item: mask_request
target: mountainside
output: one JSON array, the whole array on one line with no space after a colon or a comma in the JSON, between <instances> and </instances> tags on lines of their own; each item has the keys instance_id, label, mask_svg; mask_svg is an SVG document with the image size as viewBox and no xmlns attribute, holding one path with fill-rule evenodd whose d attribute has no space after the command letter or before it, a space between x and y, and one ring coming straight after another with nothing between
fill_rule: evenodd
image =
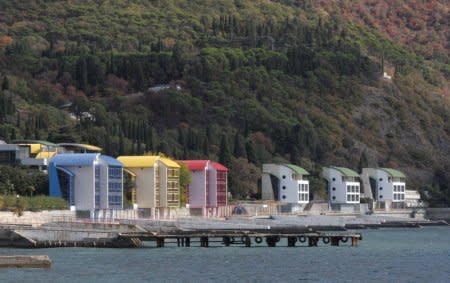
<instances>
[{"instance_id":1,"label":"mountainside","mask_svg":"<svg viewBox=\"0 0 450 283\"><path fill-rule=\"evenodd\" d=\"M110 155L162 152L177 159L204 158L217 159L230 167L230 185L234 198L257 197L257 177L263 162L292 162L309 170L315 197L324 197L325 187L320 175L321 166L335 165L352 167L381 166L398 168L408 174L408 187L420 190L435 205L450 203L450 112L449 80L450 76L448 7L441 1L391 1L281 1L219 0L39 1L1 1L0 6L0 79L2 91L0 97L0 136L7 140L29 138L61 142L80 141L99 145Z\"/></svg>"}]
</instances>

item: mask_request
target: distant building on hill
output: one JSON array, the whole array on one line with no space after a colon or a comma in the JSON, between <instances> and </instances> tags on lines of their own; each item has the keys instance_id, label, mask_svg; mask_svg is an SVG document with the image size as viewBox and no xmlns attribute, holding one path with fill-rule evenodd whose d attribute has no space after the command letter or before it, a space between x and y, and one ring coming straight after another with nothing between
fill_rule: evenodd
<instances>
[{"instance_id":1,"label":"distant building on hill","mask_svg":"<svg viewBox=\"0 0 450 283\"><path fill-rule=\"evenodd\" d=\"M87 144L71 143L59 143L57 145L62 152L65 153L100 153L102 150L102 148L92 145Z\"/></svg>"},{"instance_id":2,"label":"distant building on hill","mask_svg":"<svg viewBox=\"0 0 450 283\"><path fill-rule=\"evenodd\" d=\"M122 209L123 205L123 180L122 163L111 157L94 153L84 154L75 153L71 154L59 154L54 156L49 163L49 192L50 196L59 197L63 197L67 199L72 209L78 210L91 211L101 209Z\"/></svg>"},{"instance_id":3,"label":"distant building on hill","mask_svg":"<svg viewBox=\"0 0 450 283\"><path fill-rule=\"evenodd\" d=\"M324 167L322 172L323 176L328 182L328 190L329 202L332 209L336 209L343 210L348 208L351 212L352 205L360 205L360 177L358 173L348 168L340 167Z\"/></svg>"},{"instance_id":4,"label":"distant building on hill","mask_svg":"<svg viewBox=\"0 0 450 283\"><path fill-rule=\"evenodd\" d=\"M262 200L274 200L291 204L303 205L309 203L309 181L304 178L310 174L304 169L298 166L291 164L263 164L262 181Z\"/></svg>"},{"instance_id":5,"label":"distant building on hill","mask_svg":"<svg viewBox=\"0 0 450 283\"><path fill-rule=\"evenodd\" d=\"M191 211L198 209L201 210L201 214L205 216L210 213L214 215L216 212L217 208L227 205L227 175L228 169L221 164L210 160L182 160L178 162L185 164L191 172L192 179L190 184L186 187L186 199Z\"/></svg>"},{"instance_id":6,"label":"distant building on hill","mask_svg":"<svg viewBox=\"0 0 450 283\"><path fill-rule=\"evenodd\" d=\"M4 143L0 144L0 164L7 165L18 165L25 166L38 169L42 171L47 171L48 160L56 154L57 154L57 145L46 141L32 140L17 140L10 144Z\"/></svg>"}]
</instances>

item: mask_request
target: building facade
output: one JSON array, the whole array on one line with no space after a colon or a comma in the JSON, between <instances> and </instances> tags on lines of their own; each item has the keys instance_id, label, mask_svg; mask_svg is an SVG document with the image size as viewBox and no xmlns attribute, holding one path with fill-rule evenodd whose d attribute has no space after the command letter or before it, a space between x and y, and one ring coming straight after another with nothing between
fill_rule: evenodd
<instances>
[{"instance_id":1,"label":"building facade","mask_svg":"<svg viewBox=\"0 0 450 283\"><path fill-rule=\"evenodd\" d=\"M122 163L111 157L96 153L86 154L75 154L59 154L54 156L49 163L49 192L50 196L59 197L63 197L67 199L71 208L77 210L119 209L123 209L123 167Z\"/></svg>"},{"instance_id":2,"label":"building facade","mask_svg":"<svg viewBox=\"0 0 450 283\"><path fill-rule=\"evenodd\" d=\"M304 178L309 174L307 171L300 167L292 164L263 164L262 181L262 200L273 200L295 204L305 204L309 202L309 181Z\"/></svg>"},{"instance_id":3,"label":"building facade","mask_svg":"<svg viewBox=\"0 0 450 283\"><path fill-rule=\"evenodd\" d=\"M373 200L377 203L375 207L389 209L390 207L395 208L403 208L405 205L406 177L403 173L397 170L389 168L363 168L361 176L364 186L371 190Z\"/></svg>"},{"instance_id":4,"label":"building facade","mask_svg":"<svg viewBox=\"0 0 450 283\"><path fill-rule=\"evenodd\" d=\"M331 205L338 204L360 204L360 178L359 174L352 170L347 168L341 167L323 167L323 176L328 182L328 190L329 202Z\"/></svg>"},{"instance_id":5,"label":"building facade","mask_svg":"<svg viewBox=\"0 0 450 283\"><path fill-rule=\"evenodd\" d=\"M135 198L135 202L139 208L172 208L179 207L179 170L180 166L175 162L167 158L156 156L121 156L116 158L124 164L124 170L133 177L134 181Z\"/></svg>"},{"instance_id":6,"label":"building facade","mask_svg":"<svg viewBox=\"0 0 450 283\"><path fill-rule=\"evenodd\" d=\"M185 164L191 173L192 178L191 182L186 189L186 200L189 205L189 208L196 209L204 209L215 208L227 205L227 177L228 169L221 164L210 160L183 160L178 162Z\"/></svg>"},{"instance_id":7,"label":"building facade","mask_svg":"<svg viewBox=\"0 0 450 283\"><path fill-rule=\"evenodd\" d=\"M32 140L24 140L20 141L15 141L12 144L0 143L0 164L7 165L18 165L25 166L38 169L42 171L46 171L48 164L48 160L58 153L57 146L52 143L44 141Z\"/></svg>"}]
</instances>

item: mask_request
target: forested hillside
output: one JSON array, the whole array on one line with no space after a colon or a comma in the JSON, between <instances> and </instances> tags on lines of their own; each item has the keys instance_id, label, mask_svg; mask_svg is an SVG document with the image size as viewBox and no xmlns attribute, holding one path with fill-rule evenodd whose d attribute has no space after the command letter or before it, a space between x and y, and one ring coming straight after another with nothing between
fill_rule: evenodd
<instances>
[{"instance_id":1,"label":"forested hillside","mask_svg":"<svg viewBox=\"0 0 450 283\"><path fill-rule=\"evenodd\" d=\"M258 197L258 179L262 162L292 162L309 170L316 199L324 196L325 186L320 177L321 166L338 165L357 169L366 166L383 166L397 168L407 173L410 188L419 189L434 205L450 204L450 109L449 80L450 76L448 8L444 11L446 1L431 1L437 5L417 10L418 1L396 1L395 9L382 12L388 1L337 1L191 0L41 1L0 1L0 136L7 141L24 138L48 140L54 142L71 141L91 143L103 147L107 155L159 152L178 159L205 158L217 159L230 167L231 192L235 198ZM416 28L399 9L405 6L416 18L427 19ZM435 36L421 40L410 39L412 35L424 37L424 30L434 29ZM379 15L365 20L371 8L380 10ZM171 85L167 88L153 88L161 85ZM393 78L383 78L384 71ZM430 23L436 11L436 22ZM398 26L398 33L391 25ZM399 40L400 35L409 39Z\"/></svg>"}]
</instances>

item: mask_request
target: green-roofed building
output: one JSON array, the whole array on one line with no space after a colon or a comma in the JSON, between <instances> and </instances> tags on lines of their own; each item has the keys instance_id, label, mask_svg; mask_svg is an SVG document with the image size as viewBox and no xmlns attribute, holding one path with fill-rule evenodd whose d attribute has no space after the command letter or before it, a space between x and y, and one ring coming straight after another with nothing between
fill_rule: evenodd
<instances>
[{"instance_id":1,"label":"green-roofed building","mask_svg":"<svg viewBox=\"0 0 450 283\"><path fill-rule=\"evenodd\" d=\"M323 176L328 182L329 203L333 206L334 205L354 205L360 203L360 181L359 174L353 170L348 168L342 167L323 167Z\"/></svg>"},{"instance_id":2,"label":"green-roofed building","mask_svg":"<svg viewBox=\"0 0 450 283\"><path fill-rule=\"evenodd\" d=\"M267 200L274 200L286 203L302 205L309 203L309 181L304 178L309 174L305 169L293 164L263 164L262 183L262 199Z\"/></svg>"},{"instance_id":3,"label":"green-roofed building","mask_svg":"<svg viewBox=\"0 0 450 283\"><path fill-rule=\"evenodd\" d=\"M371 193L370 197L375 201L374 206L375 209L380 209L389 210L392 208L404 208L406 199L405 195L406 189L406 175L402 172L398 170L390 168L363 168L361 176L365 190Z\"/></svg>"}]
</instances>

